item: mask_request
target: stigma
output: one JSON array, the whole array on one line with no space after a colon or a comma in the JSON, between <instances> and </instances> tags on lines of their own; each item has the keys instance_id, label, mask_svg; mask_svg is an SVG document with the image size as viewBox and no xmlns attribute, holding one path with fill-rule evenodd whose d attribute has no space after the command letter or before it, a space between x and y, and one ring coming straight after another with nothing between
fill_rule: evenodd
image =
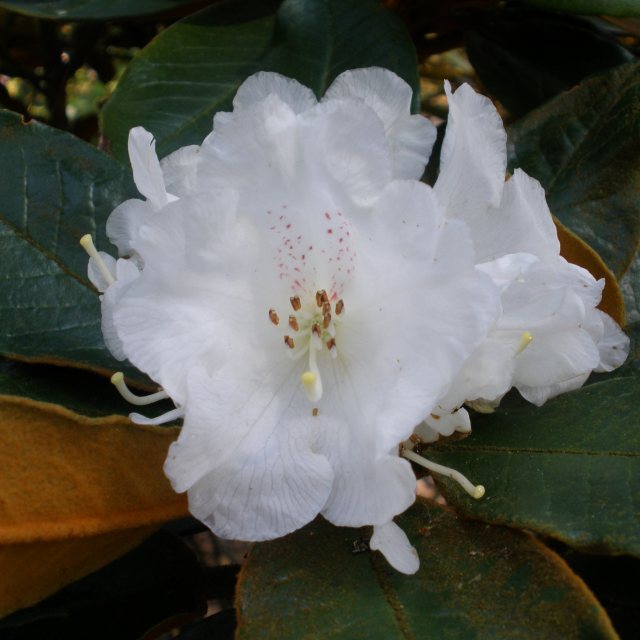
<instances>
[{"instance_id":1,"label":"stigma","mask_svg":"<svg viewBox=\"0 0 640 640\"><path fill-rule=\"evenodd\" d=\"M338 357L335 325L344 315L345 304L342 298L332 303L326 289L318 289L313 296L294 295L289 299L292 313L288 313L287 334L283 336L284 345L291 358L296 360L306 355L308 359L308 367L301 375L300 380L309 401L316 404L322 397L323 385L317 358L318 354L326 350L333 359ZM274 327L280 325L280 317L274 308L269 308L268 313L269 320Z\"/></svg>"}]
</instances>

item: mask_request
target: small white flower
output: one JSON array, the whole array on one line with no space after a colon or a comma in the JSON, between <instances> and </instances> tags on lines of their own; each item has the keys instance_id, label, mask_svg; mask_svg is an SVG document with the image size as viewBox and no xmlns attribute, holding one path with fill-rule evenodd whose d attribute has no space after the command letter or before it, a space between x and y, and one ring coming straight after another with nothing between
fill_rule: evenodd
<instances>
[{"instance_id":1,"label":"small white flower","mask_svg":"<svg viewBox=\"0 0 640 640\"><path fill-rule=\"evenodd\" d=\"M580 387L592 371L609 371L623 364L628 352L629 340L610 317L596 308L600 300L604 281L596 281L591 274L561 257L557 233L540 184L519 169L505 183L506 153L506 135L500 118L490 101L463 84L454 95L446 82L450 114L442 150L441 171L434 190L448 215L465 221L472 234L478 269L490 275L501 291L502 312L486 339L471 356L435 410L416 431L425 442L458 431L470 431L469 415L460 406L466 401L477 410L491 411L510 388L515 386L526 399L538 405L558 394Z\"/></svg>"},{"instance_id":2,"label":"small white flower","mask_svg":"<svg viewBox=\"0 0 640 640\"><path fill-rule=\"evenodd\" d=\"M213 132L200 147L183 149L158 165L153 155L132 154L138 186L149 201L126 214L127 224L109 225L120 251L135 257L134 273L108 284L102 303L106 334L114 334L124 356L160 384L185 417L181 435L171 448L164 468L177 491L188 491L191 511L221 537L248 540L271 539L301 527L320 513L336 525L375 525L371 547L380 549L398 570L408 573L418 570L417 556L403 533L391 520L415 500L415 476L398 448L447 390L468 356L478 347L498 314L498 293L490 277L475 268L473 244L464 223L447 219L432 190L414 179L422 173L435 133L426 119L409 114L410 89L392 73L379 69L351 71L337 79L320 104L306 87L276 74L262 73L249 78L237 93L233 112L216 114Z\"/></svg>"}]
</instances>

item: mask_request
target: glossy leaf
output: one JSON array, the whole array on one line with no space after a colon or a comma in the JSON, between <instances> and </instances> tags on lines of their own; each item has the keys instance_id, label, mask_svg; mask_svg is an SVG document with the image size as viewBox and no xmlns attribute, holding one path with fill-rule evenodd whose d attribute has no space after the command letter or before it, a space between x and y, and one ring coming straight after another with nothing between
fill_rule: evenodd
<instances>
[{"instance_id":1,"label":"glossy leaf","mask_svg":"<svg viewBox=\"0 0 640 640\"><path fill-rule=\"evenodd\" d=\"M640 376L631 375L627 377L608 377L574 392L560 396L539 407L516 401L509 403L494 414L472 416L474 430L470 436L459 442L441 442L427 448L424 455L436 462L458 469L474 482L486 485L486 496L481 500L473 501L453 483L441 477L435 477L448 502L463 514L489 522L529 529L558 539L577 548L603 553L640 555L640 432L637 427L640 422Z\"/></svg>"},{"instance_id":2,"label":"glossy leaf","mask_svg":"<svg viewBox=\"0 0 640 640\"><path fill-rule=\"evenodd\" d=\"M556 555L529 535L509 529L465 521L451 513L421 501L397 519L420 554L421 570L413 577L395 572L378 553L361 552L363 530L334 527L320 519L285 538L255 545L241 574L236 602L239 640L277 637L282 640L321 640L330 638L380 640L415 638L490 638L494 639L529 638L616 638L608 617L585 586Z\"/></svg>"},{"instance_id":3,"label":"glossy leaf","mask_svg":"<svg viewBox=\"0 0 640 640\"><path fill-rule=\"evenodd\" d=\"M557 97L519 121L509 130L510 168L519 167L540 181L545 188L550 209L564 225L575 232L598 252L618 278L627 270L640 242L640 188L640 120L637 109L640 99L640 63L630 63L605 73L590 77L575 89Z\"/></svg>"},{"instance_id":4,"label":"glossy leaf","mask_svg":"<svg viewBox=\"0 0 640 640\"><path fill-rule=\"evenodd\" d=\"M515 117L520 117L562 92L576 85L588 75L634 60L634 56L616 41L613 35L592 22L576 17L538 10L516 5L480 13L474 20L465 38L466 49L469 59L481 80L493 97L497 98Z\"/></svg>"},{"instance_id":5,"label":"glossy leaf","mask_svg":"<svg viewBox=\"0 0 640 640\"><path fill-rule=\"evenodd\" d=\"M540 7L553 10L569 12L579 14L603 15L616 16L633 16L640 15L640 7L637 0L524 0L528 3Z\"/></svg>"},{"instance_id":6,"label":"glossy leaf","mask_svg":"<svg viewBox=\"0 0 640 640\"><path fill-rule=\"evenodd\" d=\"M276 12L277 3L245 0L212 7L173 25L154 39L132 63L103 112L103 129L112 151L121 160L126 161L126 144L129 128L142 124L155 135L160 157L186 144L200 143L211 130L213 114L221 110L230 110L232 99L241 83L251 74L260 70L278 71L312 88L320 97L339 72L356 67L379 66L390 68L417 89L418 80L415 49L400 21L374 0L285 0ZM261 7L262 17L248 20L246 14L255 15L255 7Z\"/></svg>"},{"instance_id":7,"label":"glossy leaf","mask_svg":"<svg viewBox=\"0 0 640 640\"><path fill-rule=\"evenodd\" d=\"M116 416L98 419L85 418L54 405L0 395L0 459L3 463L0 478L0 574L13 577L0 592L0 615L35 602L68 583L96 569L137 544L162 522L186 515L186 500L173 492L162 471L162 465L169 445L176 436L178 430L136 426L126 419Z\"/></svg>"},{"instance_id":8,"label":"glossy leaf","mask_svg":"<svg viewBox=\"0 0 640 640\"><path fill-rule=\"evenodd\" d=\"M184 7L194 6L196 8L203 5L202 1L194 0L136 0L132 2L128 0L4 0L0 2L0 8L37 17L61 20L102 20L127 17L135 17L143 15L167 12Z\"/></svg>"},{"instance_id":9,"label":"glossy leaf","mask_svg":"<svg viewBox=\"0 0 640 640\"><path fill-rule=\"evenodd\" d=\"M70 134L33 122L25 125L17 114L0 110L0 253L2 257L0 269L0 323L3 329L0 335L0 352L38 361L72 363L78 366L106 370L121 368L104 346L100 325L100 307L97 293L86 277L87 258L77 242L84 233L92 233L99 247L106 250L111 246L105 236L105 220L115 206L135 193L129 171L110 158Z\"/></svg>"}]
</instances>

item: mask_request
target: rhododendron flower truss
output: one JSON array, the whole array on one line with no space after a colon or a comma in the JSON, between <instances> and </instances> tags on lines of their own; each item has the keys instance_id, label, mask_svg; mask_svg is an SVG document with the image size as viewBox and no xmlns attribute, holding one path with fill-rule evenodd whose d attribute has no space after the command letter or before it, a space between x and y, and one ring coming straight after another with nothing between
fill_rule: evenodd
<instances>
[{"instance_id":1,"label":"rhododendron flower truss","mask_svg":"<svg viewBox=\"0 0 640 640\"><path fill-rule=\"evenodd\" d=\"M103 326L115 354L126 358L159 383L178 408L167 417L185 416L181 434L171 448L164 468L177 491L188 491L190 510L221 537L262 541L294 531L320 514L337 525L374 525L373 543L400 570L410 574L419 568L415 551L392 519L415 500L415 476L398 448L444 393L495 321L499 310L498 291L490 276L475 268L473 243L465 224L449 218L431 188L415 180L422 174L435 134L428 120L410 114L411 89L395 75L379 68L343 73L319 103L308 88L276 74L261 73L249 78L237 92L233 112L216 114L213 132L200 147L183 148L159 163L145 131L133 129L130 142L136 185L151 202L117 209L108 230L116 246L127 249L118 261L94 254L89 271L103 295Z\"/></svg>"},{"instance_id":2,"label":"rhododendron flower truss","mask_svg":"<svg viewBox=\"0 0 640 640\"><path fill-rule=\"evenodd\" d=\"M435 410L416 431L424 441L471 428L469 416L461 406L465 401L478 410L491 411L511 387L516 387L524 398L538 405L559 394L581 387L592 371L610 371L623 363L629 351L629 339L609 316L597 309L604 285L584 269L562 259L556 230L540 184L519 169L505 183L506 157L506 135L500 117L491 102L464 84L453 94L445 82L450 110L448 123L442 149L441 171L433 191L449 217L463 220L471 230L478 269L490 276L501 291L501 314L489 334L468 360L447 393L439 401Z\"/></svg>"}]
</instances>

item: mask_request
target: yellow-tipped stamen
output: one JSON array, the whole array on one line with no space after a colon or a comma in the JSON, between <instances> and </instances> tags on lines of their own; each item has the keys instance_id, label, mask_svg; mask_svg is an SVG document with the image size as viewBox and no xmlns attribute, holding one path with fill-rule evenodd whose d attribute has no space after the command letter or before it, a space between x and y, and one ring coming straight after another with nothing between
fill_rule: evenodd
<instances>
[{"instance_id":1,"label":"yellow-tipped stamen","mask_svg":"<svg viewBox=\"0 0 640 640\"><path fill-rule=\"evenodd\" d=\"M124 380L124 374L121 372L115 372L111 378L111 382L116 388L124 399L133 404L141 406L151 404L169 397L165 391L161 391L145 396L139 396L132 393Z\"/></svg>"},{"instance_id":2,"label":"yellow-tipped stamen","mask_svg":"<svg viewBox=\"0 0 640 640\"><path fill-rule=\"evenodd\" d=\"M485 494L485 489L483 485L474 485L462 474L458 471L431 461L419 455L413 451L404 448L401 453L404 457L418 464L431 471L452 479L459 483L464 490L471 496L476 499L482 498Z\"/></svg>"},{"instance_id":3,"label":"yellow-tipped stamen","mask_svg":"<svg viewBox=\"0 0 640 640\"><path fill-rule=\"evenodd\" d=\"M323 387L319 369L317 365L316 356L316 349L314 344L309 344L309 369L301 375L301 381L304 387L307 397L310 402L316 403L321 399L323 392Z\"/></svg>"},{"instance_id":4,"label":"yellow-tipped stamen","mask_svg":"<svg viewBox=\"0 0 640 640\"><path fill-rule=\"evenodd\" d=\"M519 343L516 350L516 356L523 352L533 339L532 333L525 331L522 335Z\"/></svg>"},{"instance_id":5,"label":"yellow-tipped stamen","mask_svg":"<svg viewBox=\"0 0 640 640\"><path fill-rule=\"evenodd\" d=\"M85 234L80 240L80 244L89 256L94 262L107 284L110 285L114 283L115 279L107 267L104 261L97 250L90 234Z\"/></svg>"}]
</instances>

